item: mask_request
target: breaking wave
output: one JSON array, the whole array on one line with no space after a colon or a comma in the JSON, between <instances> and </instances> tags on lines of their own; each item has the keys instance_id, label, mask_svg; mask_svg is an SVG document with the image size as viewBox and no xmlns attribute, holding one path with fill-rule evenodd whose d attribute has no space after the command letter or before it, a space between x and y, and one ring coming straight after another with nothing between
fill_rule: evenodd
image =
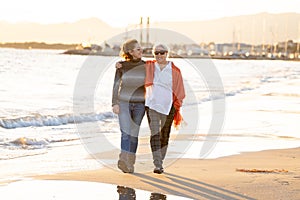
<instances>
[{"instance_id":1,"label":"breaking wave","mask_svg":"<svg viewBox=\"0 0 300 200\"><path fill-rule=\"evenodd\" d=\"M48 116L36 114L38 115L21 117L12 119L11 118L7 119L0 119L0 127L7 129L20 128L25 127L29 127L56 126L78 123L90 122L107 120L113 118L113 113L109 112L106 112L102 113L98 113L82 114L78 116L75 116L71 114L66 114L55 116L46 115Z\"/></svg>"}]
</instances>

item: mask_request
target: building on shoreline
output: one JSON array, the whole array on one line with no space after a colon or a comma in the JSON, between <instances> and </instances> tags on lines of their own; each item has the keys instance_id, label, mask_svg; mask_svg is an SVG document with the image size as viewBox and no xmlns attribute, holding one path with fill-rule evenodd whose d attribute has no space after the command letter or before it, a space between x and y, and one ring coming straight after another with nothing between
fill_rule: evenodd
<instances>
[{"instance_id":1,"label":"building on shoreline","mask_svg":"<svg viewBox=\"0 0 300 200\"><path fill-rule=\"evenodd\" d=\"M171 50L170 57L195 58L227 59L269 59L274 60L278 59L283 60L300 60L299 43L294 42L291 40L284 42L279 42L275 45L265 44L258 45L254 45L242 43L238 44L236 43L232 43L216 44L212 42L207 44L203 43L199 44L169 44ZM66 50L63 54L95 55L110 56L118 56L120 51L120 46L116 44L111 45L105 42L103 46L99 45L92 45L88 47L83 47L80 49L74 49ZM153 44L149 43L143 43L144 51L144 57L152 57L151 50Z\"/></svg>"}]
</instances>

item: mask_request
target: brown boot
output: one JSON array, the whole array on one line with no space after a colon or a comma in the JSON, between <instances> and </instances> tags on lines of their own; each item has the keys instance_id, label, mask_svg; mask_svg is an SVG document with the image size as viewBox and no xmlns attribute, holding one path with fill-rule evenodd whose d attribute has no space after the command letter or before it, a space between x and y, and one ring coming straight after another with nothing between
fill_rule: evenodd
<instances>
[{"instance_id":1,"label":"brown boot","mask_svg":"<svg viewBox=\"0 0 300 200\"><path fill-rule=\"evenodd\" d=\"M128 167L128 153L126 152L121 152L119 155L118 165L117 165L120 170L125 173L130 173L131 170Z\"/></svg>"},{"instance_id":2,"label":"brown boot","mask_svg":"<svg viewBox=\"0 0 300 200\"><path fill-rule=\"evenodd\" d=\"M134 166L136 159L136 155L133 153L128 153L128 167L129 173L133 173L134 171Z\"/></svg>"}]
</instances>

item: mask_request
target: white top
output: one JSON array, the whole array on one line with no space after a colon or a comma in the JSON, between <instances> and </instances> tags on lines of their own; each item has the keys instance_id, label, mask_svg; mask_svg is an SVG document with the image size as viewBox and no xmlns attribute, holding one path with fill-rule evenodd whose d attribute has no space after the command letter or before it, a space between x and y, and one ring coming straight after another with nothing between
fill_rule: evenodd
<instances>
[{"instance_id":1,"label":"white top","mask_svg":"<svg viewBox=\"0 0 300 200\"><path fill-rule=\"evenodd\" d=\"M146 94L145 105L154 110L160 113L167 115L169 114L173 102L172 89L172 71L171 62L168 62L167 66L162 70L161 71L159 66L156 62L155 65L155 69L154 76L153 85L146 88Z\"/></svg>"}]
</instances>

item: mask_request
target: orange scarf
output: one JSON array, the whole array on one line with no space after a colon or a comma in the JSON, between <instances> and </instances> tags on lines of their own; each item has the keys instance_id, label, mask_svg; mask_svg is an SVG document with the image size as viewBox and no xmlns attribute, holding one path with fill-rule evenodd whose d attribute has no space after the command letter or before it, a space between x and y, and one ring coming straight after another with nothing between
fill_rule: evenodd
<instances>
[{"instance_id":1,"label":"orange scarf","mask_svg":"<svg viewBox=\"0 0 300 200\"><path fill-rule=\"evenodd\" d=\"M184 87L183 80L180 69L174 65L173 61L172 64L172 82L173 100L173 104L175 108L176 111L174 116L174 120L173 120L175 128L178 128L181 123L183 119L183 118L180 112L180 109L182 105L183 100L185 97L185 92ZM147 61L146 64L146 70L145 87L147 87L153 85L155 66L156 65L154 65L156 61Z\"/></svg>"}]
</instances>

